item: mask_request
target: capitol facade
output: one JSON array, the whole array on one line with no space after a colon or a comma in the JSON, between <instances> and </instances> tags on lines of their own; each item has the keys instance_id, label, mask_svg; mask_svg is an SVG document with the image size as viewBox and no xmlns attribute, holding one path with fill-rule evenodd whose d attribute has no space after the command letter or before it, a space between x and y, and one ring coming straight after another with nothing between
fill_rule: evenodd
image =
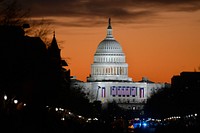
<instances>
[{"instance_id":1,"label":"capitol facade","mask_svg":"<svg viewBox=\"0 0 200 133\"><path fill-rule=\"evenodd\" d=\"M134 82L131 77L128 77L128 65L126 62L126 57L123 51L122 47L119 42L114 39L112 32L111 19L109 18L108 22L107 33L106 37L99 44L94 55L94 60L92 65L91 63L91 74L87 78L87 82L81 82L76 81L76 85L82 86L84 90L89 96L91 102L96 101L101 101L102 105L106 105L106 103L111 102L116 102L120 106L126 109L138 110L142 110L144 105L147 101L149 97L150 97L159 90L165 87L165 83L155 83L150 81L146 78L144 78L140 81Z\"/></svg>"}]
</instances>

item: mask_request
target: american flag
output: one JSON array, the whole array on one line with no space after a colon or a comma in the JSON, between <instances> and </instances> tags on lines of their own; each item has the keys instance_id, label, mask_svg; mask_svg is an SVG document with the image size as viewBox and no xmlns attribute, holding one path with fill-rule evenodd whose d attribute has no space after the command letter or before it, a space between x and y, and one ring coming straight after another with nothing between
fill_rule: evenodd
<instances>
[{"instance_id":1,"label":"american flag","mask_svg":"<svg viewBox=\"0 0 200 133\"><path fill-rule=\"evenodd\" d=\"M140 88L140 98L144 98L144 88Z\"/></svg>"},{"instance_id":2,"label":"american flag","mask_svg":"<svg viewBox=\"0 0 200 133\"><path fill-rule=\"evenodd\" d=\"M122 95L125 95L125 87L122 87L121 91Z\"/></svg>"},{"instance_id":3,"label":"american flag","mask_svg":"<svg viewBox=\"0 0 200 133\"><path fill-rule=\"evenodd\" d=\"M102 88L102 97L106 97L106 90L105 89L107 88L103 87Z\"/></svg>"},{"instance_id":4,"label":"american flag","mask_svg":"<svg viewBox=\"0 0 200 133\"><path fill-rule=\"evenodd\" d=\"M127 86L125 92L126 97L128 95L130 95L130 87Z\"/></svg>"},{"instance_id":5,"label":"american flag","mask_svg":"<svg viewBox=\"0 0 200 133\"><path fill-rule=\"evenodd\" d=\"M122 95L121 87L119 85L117 88L117 93L118 95Z\"/></svg>"},{"instance_id":6,"label":"american flag","mask_svg":"<svg viewBox=\"0 0 200 133\"><path fill-rule=\"evenodd\" d=\"M136 95L136 87L131 87L131 95L135 97Z\"/></svg>"},{"instance_id":7,"label":"american flag","mask_svg":"<svg viewBox=\"0 0 200 133\"><path fill-rule=\"evenodd\" d=\"M111 87L111 95L117 95L117 90L115 86Z\"/></svg>"}]
</instances>

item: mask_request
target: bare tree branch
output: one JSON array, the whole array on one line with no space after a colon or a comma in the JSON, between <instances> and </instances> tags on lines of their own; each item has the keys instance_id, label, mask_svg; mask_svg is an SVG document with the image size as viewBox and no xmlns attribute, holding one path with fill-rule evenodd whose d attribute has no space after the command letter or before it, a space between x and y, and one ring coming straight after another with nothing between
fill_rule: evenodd
<instances>
[{"instance_id":1,"label":"bare tree branch","mask_svg":"<svg viewBox=\"0 0 200 133\"><path fill-rule=\"evenodd\" d=\"M30 11L30 10L26 9L28 10L23 10L21 6L17 1L18 0L9 0L7 1L1 1L0 4L0 24L3 25L14 25L21 26L25 23L27 22L27 18L29 17Z\"/></svg>"}]
</instances>

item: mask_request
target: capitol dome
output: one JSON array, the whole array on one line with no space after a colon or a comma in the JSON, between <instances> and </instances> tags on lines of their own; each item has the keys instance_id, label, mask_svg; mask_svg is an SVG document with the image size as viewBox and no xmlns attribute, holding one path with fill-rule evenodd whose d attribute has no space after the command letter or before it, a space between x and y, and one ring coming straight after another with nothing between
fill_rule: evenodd
<instances>
[{"instance_id":1,"label":"capitol dome","mask_svg":"<svg viewBox=\"0 0 200 133\"><path fill-rule=\"evenodd\" d=\"M115 40L113 39L115 38L110 39L112 38L105 38L104 40L99 43L101 44L99 44L97 49L96 52L97 53L109 53L107 52L112 53L123 53L121 45Z\"/></svg>"},{"instance_id":2,"label":"capitol dome","mask_svg":"<svg viewBox=\"0 0 200 133\"><path fill-rule=\"evenodd\" d=\"M91 66L91 73L90 77L88 77L87 81L132 81L132 79L128 77L128 65L125 60L125 55L119 42L115 40L112 34L111 19L109 18L107 30L107 34L105 39L100 42L94 55L94 62Z\"/></svg>"}]
</instances>

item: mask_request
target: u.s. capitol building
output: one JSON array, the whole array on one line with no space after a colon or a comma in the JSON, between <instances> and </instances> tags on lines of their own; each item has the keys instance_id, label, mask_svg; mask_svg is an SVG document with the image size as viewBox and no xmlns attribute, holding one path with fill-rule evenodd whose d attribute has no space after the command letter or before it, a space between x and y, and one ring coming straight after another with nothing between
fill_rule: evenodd
<instances>
[{"instance_id":1,"label":"u.s. capitol building","mask_svg":"<svg viewBox=\"0 0 200 133\"><path fill-rule=\"evenodd\" d=\"M141 110L149 97L151 97L152 94L165 87L165 83L158 83L150 82L148 79L144 78L140 81L134 82L131 77L128 77L128 65L126 62L126 57L119 42L114 39L112 32L111 21L109 17L107 30L107 34L104 40L101 41L98 46L94 55L94 61L91 65L91 73L89 77L87 77L87 82L78 82L78 79L74 84L84 87L84 91L88 93L90 98L91 102L96 101L96 100L101 101L102 105L106 104L106 103L115 101L118 105L126 109Z\"/></svg>"}]
</instances>

